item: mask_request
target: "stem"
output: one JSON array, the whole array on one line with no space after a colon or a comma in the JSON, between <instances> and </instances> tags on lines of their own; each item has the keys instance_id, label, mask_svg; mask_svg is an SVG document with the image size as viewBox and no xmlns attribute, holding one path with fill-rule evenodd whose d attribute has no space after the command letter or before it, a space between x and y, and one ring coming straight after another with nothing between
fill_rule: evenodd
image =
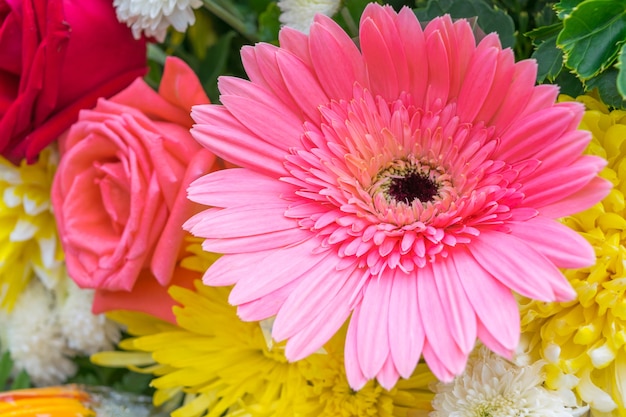
<instances>
[{"instance_id":1,"label":"stem","mask_svg":"<svg viewBox=\"0 0 626 417\"><path fill-rule=\"evenodd\" d=\"M359 32L358 26L350 13L350 12L347 7L342 7L341 12L340 12L345 22L350 33L351 37L356 38L354 37L358 38Z\"/></svg>"},{"instance_id":2,"label":"stem","mask_svg":"<svg viewBox=\"0 0 626 417\"><path fill-rule=\"evenodd\" d=\"M205 8L217 17L222 20L254 44L259 40L255 34L251 32L245 23L232 13L213 0L203 0Z\"/></svg>"}]
</instances>

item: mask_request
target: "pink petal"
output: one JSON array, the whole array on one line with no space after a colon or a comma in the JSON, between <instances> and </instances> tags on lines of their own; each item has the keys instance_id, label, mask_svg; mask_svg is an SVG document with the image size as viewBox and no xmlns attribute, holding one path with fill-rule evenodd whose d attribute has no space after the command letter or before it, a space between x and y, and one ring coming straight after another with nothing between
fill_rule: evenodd
<instances>
[{"instance_id":1,"label":"pink petal","mask_svg":"<svg viewBox=\"0 0 626 417\"><path fill-rule=\"evenodd\" d=\"M564 301L574 299L576 293L556 266L542 255L531 247L527 243L512 235L493 231L483 231L468 247L471 253L479 264L503 284L522 295L541 301Z\"/></svg>"},{"instance_id":2,"label":"pink petal","mask_svg":"<svg viewBox=\"0 0 626 417\"><path fill-rule=\"evenodd\" d=\"M282 101L286 106L293 109L298 107L298 103L294 101L280 73L277 62L277 54L282 50L274 45L264 43L260 43L255 46L243 46L241 53L242 61L248 77L252 83L261 86L266 90Z\"/></svg>"},{"instance_id":3,"label":"pink petal","mask_svg":"<svg viewBox=\"0 0 626 417\"><path fill-rule=\"evenodd\" d=\"M206 210L194 216L191 221L196 223L191 227L183 226L193 234L202 237L209 236L214 239L219 238L234 238L250 236L297 228L297 223L292 219L284 217L285 205L279 201L272 204L268 203L261 206L239 206L218 210Z\"/></svg>"},{"instance_id":4,"label":"pink petal","mask_svg":"<svg viewBox=\"0 0 626 417\"><path fill-rule=\"evenodd\" d=\"M392 356L388 356L381 370L377 375L377 379L381 386L387 390L392 390L398 380L400 376L397 369L395 368L394 363L391 357Z\"/></svg>"},{"instance_id":5,"label":"pink petal","mask_svg":"<svg viewBox=\"0 0 626 417\"><path fill-rule=\"evenodd\" d=\"M336 295L320 306L308 311L313 319L300 331L288 340L285 351L286 357L290 360L299 360L313 353L319 349L338 331L348 318L351 310L351 306L349 300L353 295L358 284L359 284L362 273L352 273L353 276L349 277ZM276 319L277 321L283 310L281 309ZM275 320L274 325L274 329L278 328ZM302 309L305 310L307 306L303 305ZM300 287L304 284L301 281Z\"/></svg>"},{"instance_id":6,"label":"pink petal","mask_svg":"<svg viewBox=\"0 0 626 417\"><path fill-rule=\"evenodd\" d=\"M197 123L191 130L192 136L202 145L220 157L236 165L252 169L269 176L277 178L287 174L283 164L285 150L277 144L270 144L257 137L231 115L224 107L213 105L211 106L193 106L192 111L192 117Z\"/></svg>"},{"instance_id":7,"label":"pink petal","mask_svg":"<svg viewBox=\"0 0 626 417\"><path fill-rule=\"evenodd\" d=\"M446 314L444 310L449 306L443 306L437 294L437 289L436 280L441 279L435 275L430 263L426 265L418 270L418 279L417 291L420 314L426 337L427 344L430 345L443 365L451 374L460 374L465 366L466 356L458 346L455 341L452 335L451 329L442 323L446 323ZM426 350L426 342L423 353L425 356ZM446 375L436 375L439 377Z\"/></svg>"},{"instance_id":8,"label":"pink petal","mask_svg":"<svg viewBox=\"0 0 626 417\"><path fill-rule=\"evenodd\" d=\"M318 255L317 263L306 271L290 274L296 276L305 275L301 273L306 272L306 277L300 281L298 286L287 299L276 317L273 328L273 336L278 342L291 337L295 334L300 332L331 304L337 304L336 298L341 294L342 302L345 306L345 313L344 322L349 313L348 300L352 293L346 294L348 288L354 288L356 280L352 278L355 267L345 269L341 271L336 271L337 258L335 254L329 252L326 256ZM344 307L336 306L334 308L344 309ZM317 350L319 346L312 350Z\"/></svg>"},{"instance_id":9,"label":"pink petal","mask_svg":"<svg viewBox=\"0 0 626 417\"><path fill-rule=\"evenodd\" d=\"M357 352L363 373L368 378L374 378L380 371L387 357L390 353L390 342L388 336L388 323L391 318L389 314L389 305L393 278L388 273L379 278L371 278L365 287L363 299L360 305L360 312L357 330Z\"/></svg>"},{"instance_id":10,"label":"pink petal","mask_svg":"<svg viewBox=\"0 0 626 417\"><path fill-rule=\"evenodd\" d=\"M541 215L550 218L559 218L574 214L585 210L591 207L608 195L613 186L609 181L599 177L595 177L584 186L576 192L562 199L538 208Z\"/></svg>"},{"instance_id":11,"label":"pink petal","mask_svg":"<svg viewBox=\"0 0 626 417\"><path fill-rule=\"evenodd\" d=\"M394 276L389 308L389 340L391 356L400 375L405 378L409 378L419 360L423 347L425 336L416 300L417 290L417 278L412 274L406 274L396 268Z\"/></svg>"},{"instance_id":12,"label":"pink petal","mask_svg":"<svg viewBox=\"0 0 626 417\"><path fill-rule=\"evenodd\" d=\"M490 91L493 84L497 68L497 63L500 56L500 51L496 48L484 48L479 46L473 55L466 72L465 76L467 81L462 84L458 97L457 112L462 122L474 122L477 115L481 110L490 97L497 97L501 92L492 93Z\"/></svg>"},{"instance_id":13,"label":"pink petal","mask_svg":"<svg viewBox=\"0 0 626 417\"><path fill-rule=\"evenodd\" d=\"M304 131L302 125L303 121L294 109L285 105L272 94L260 87L245 80L232 77L221 77L219 81L220 99L223 104L240 123L267 143L276 145L286 153L289 148L300 145L300 138ZM277 120L281 123L268 123L269 120Z\"/></svg>"},{"instance_id":14,"label":"pink petal","mask_svg":"<svg viewBox=\"0 0 626 417\"><path fill-rule=\"evenodd\" d=\"M539 209L563 199L567 196L575 193L584 188L592 181L597 178L597 175L606 164L605 160L599 157L588 155L584 155L575 163L565 167L541 170L541 168L533 173L526 180L520 189L526 196L524 200L524 204Z\"/></svg>"},{"instance_id":15,"label":"pink petal","mask_svg":"<svg viewBox=\"0 0 626 417\"><path fill-rule=\"evenodd\" d=\"M251 252L263 251L297 244L311 238L311 234L308 230L298 229L289 229L249 236L232 238L230 239L226 238L206 238L203 243L202 246L205 251L224 254L240 253L242 247Z\"/></svg>"},{"instance_id":16,"label":"pink petal","mask_svg":"<svg viewBox=\"0 0 626 417\"><path fill-rule=\"evenodd\" d=\"M361 54L353 41L336 23L326 16L318 14L310 29L309 48L314 69L321 85L330 99L337 99L351 97L354 83L356 82L366 87L365 70Z\"/></svg>"},{"instance_id":17,"label":"pink petal","mask_svg":"<svg viewBox=\"0 0 626 417\"><path fill-rule=\"evenodd\" d=\"M469 354L474 347L476 336L476 315L472 306L465 293L461 281L465 278L460 276L452 259L442 259L432 264L433 272L437 278L435 281L437 288L440 301L443 307L443 311L446 317L445 323L450 330L456 343L464 354Z\"/></svg>"},{"instance_id":18,"label":"pink petal","mask_svg":"<svg viewBox=\"0 0 626 417\"><path fill-rule=\"evenodd\" d=\"M267 252L253 252L251 253L243 253L223 256L216 260L206 272L203 277L203 284L211 286L224 286L233 285L243 278L254 273L257 264L267 257Z\"/></svg>"},{"instance_id":19,"label":"pink petal","mask_svg":"<svg viewBox=\"0 0 626 417\"><path fill-rule=\"evenodd\" d=\"M301 280L306 279L306 277L301 277L290 282L284 286L270 293L256 299L252 301L240 304L237 308L237 313L240 318L245 321L260 321L271 317L276 316L287 298L299 284Z\"/></svg>"},{"instance_id":20,"label":"pink petal","mask_svg":"<svg viewBox=\"0 0 626 417\"><path fill-rule=\"evenodd\" d=\"M503 131L509 127L510 123L519 117L519 109L525 108L530 100L533 94L536 77L537 65L536 60L526 60L515 63L515 69L513 77L509 87L507 88L506 93L502 100L502 106L496 112L490 122L495 128L495 135L500 136Z\"/></svg>"},{"instance_id":21,"label":"pink petal","mask_svg":"<svg viewBox=\"0 0 626 417\"><path fill-rule=\"evenodd\" d=\"M363 373L360 365L357 351L358 345L357 333L359 318L360 305L357 305L352 314L348 328L345 344L344 360L347 378L349 384L352 389L358 391L367 383L368 379Z\"/></svg>"},{"instance_id":22,"label":"pink petal","mask_svg":"<svg viewBox=\"0 0 626 417\"><path fill-rule=\"evenodd\" d=\"M246 274L242 274L238 280L238 284L231 292L229 300L232 304L237 305L249 302L277 290L292 281L302 276L308 276L310 270L316 270L320 263L325 266L323 254L314 254L313 252L319 245L319 241L315 239L310 239L294 246L284 247L262 253L266 256L261 260L256 255L252 264ZM240 269L237 273L243 273Z\"/></svg>"},{"instance_id":23,"label":"pink petal","mask_svg":"<svg viewBox=\"0 0 626 417\"><path fill-rule=\"evenodd\" d=\"M480 338L480 333L478 329L482 326L504 346L509 350L514 349L518 344L520 329L520 320L517 302L510 289L497 280L477 263L475 259L464 249L458 247L451 256L460 278L460 282L470 302L477 317L477 333Z\"/></svg>"},{"instance_id":24,"label":"pink petal","mask_svg":"<svg viewBox=\"0 0 626 417\"><path fill-rule=\"evenodd\" d=\"M570 228L565 226L557 221L540 216L521 223L512 223L508 224L512 234L525 241L557 266L561 268L580 268L592 265L596 262L596 257L592 246L579 234Z\"/></svg>"},{"instance_id":25,"label":"pink petal","mask_svg":"<svg viewBox=\"0 0 626 417\"><path fill-rule=\"evenodd\" d=\"M360 45L373 94L380 95L389 101L397 99L402 89L401 86L407 86L409 78L407 60L402 43L394 21L395 14L390 6L382 7L367 7L361 17L360 30Z\"/></svg>"},{"instance_id":26,"label":"pink petal","mask_svg":"<svg viewBox=\"0 0 626 417\"><path fill-rule=\"evenodd\" d=\"M450 371L444 363L438 356L435 351L435 349L427 340L424 345L423 354L424 358L430 369L433 373L441 382L448 383L452 381L456 375L455 373ZM465 356L463 366L465 366L467 359Z\"/></svg>"},{"instance_id":27,"label":"pink petal","mask_svg":"<svg viewBox=\"0 0 626 417\"><path fill-rule=\"evenodd\" d=\"M428 67L425 61L427 60L426 51L426 41L421 26L412 10L408 8L403 8L399 13L397 19L397 28L407 59L408 74L409 78L408 86L406 91L411 94L417 106L422 106L424 102L426 90L428 83ZM409 57L421 57L421 59L409 59ZM373 5L368 7L374 7Z\"/></svg>"},{"instance_id":28,"label":"pink petal","mask_svg":"<svg viewBox=\"0 0 626 417\"><path fill-rule=\"evenodd\" d=\"M295 29L285 26L281 28L279 35L279 41L281 48L286 50L292 53L310 67L311 67L311 59L309 50L308 37L307 35Z\"/></svg>"},{"instance_id":29,"label":"pink petal","mask_svg":"<svg viewBox=\"0 0 626 417\"><path fill-rule=\"evenodd\" d=\"M232 207L249 204L263 204L280 201L280 195L286 193L294 191L294 187L276 179L248 169L238 168L219 170L205 175L192 182L188 189L188 198L195 202L214 207Z\"/></svg>"},{"instance_id":30,"label":"pink petal","mask_svg":"<svg viewBox=\"0 0 626 417\"><path fill-rule=\"evenodd\" d=\"M316 124L321 123L321 115L318 109L319 105L326 105L330 101L327 96L315 75L308 66L294 55L280 50L276 57L280 73L288 90L293 98L308 120Z\"/></svg>"}]
</instances>

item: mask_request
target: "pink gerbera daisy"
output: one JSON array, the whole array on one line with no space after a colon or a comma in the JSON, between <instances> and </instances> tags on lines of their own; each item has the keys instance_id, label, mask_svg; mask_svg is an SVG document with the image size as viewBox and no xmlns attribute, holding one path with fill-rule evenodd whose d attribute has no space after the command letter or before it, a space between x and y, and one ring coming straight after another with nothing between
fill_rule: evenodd
<instances>
[{"instance_id":1,"label":"pink gerbera daisy","mask_svg":"<svg viewBox=\"0 0 626 417\"><path fill-rule=\"evenodd\" d=\"M462 19L453 23L449 16L434 19L423 30L412 11L374 5L367 6L360 23L359 47L333 20L318 14L308 36L286 27L280 32L280 47L264 44L243 48L242 57L250 81L229 77L220 78L221 105L195 106L193 136L214 153L242 167L213 173L196 181L189 189L190 199L212 207L187 221L186 229L205 238L204 249L225 254L207 272L203 281L209 285L236 285L229 296L243 320L261 320L276 315L272 335L278 341L287 339L286 356L295 361L316 351L350 318L345 351L346 370L351 386L357 390L372 377L388 388L411 374L422 355L438 378L447 382L462 371L477 337L494 351L507 356L518 346L519 314L513 292L544 301L569 300L576 295L557 267L574 268L594 263L594 253L584 239L554 219L591 207L607 193L610 185L596 176L605 163L601 158L581 155L590 139L589 133L576 130L584 109L577 103L554 103L558 90L550 85L534 86L536 67L534 60L515 63L512 50L502 49L496 34L488 35L477 44L469 24Z\"/></svg>"}]
</instances>

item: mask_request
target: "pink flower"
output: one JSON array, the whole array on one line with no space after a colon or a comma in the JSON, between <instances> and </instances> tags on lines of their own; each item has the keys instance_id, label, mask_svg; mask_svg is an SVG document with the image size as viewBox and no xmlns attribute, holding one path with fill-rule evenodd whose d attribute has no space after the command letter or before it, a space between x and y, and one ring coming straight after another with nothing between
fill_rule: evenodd
<instances>
[{"instance_id":1,"label":"pink flower","mask_svg":"<svg viewBox=\"0 0 626 417\"><path fill-rule=\"evenodd\" d=\"M55 140L76 121L80 109L93 107L99 97L109 97L120 91L146 72L146 44L144 40L135 40L130 29L118 21L111 0L70 1L66 0L0 0L0 154L16 162L23 159L34 160L42 149Z\"/></svg>"},{"instance_id":2,"label":"pink flower","mask_svg":"<svg viewBox=\"0 0 626 417\"><path fill-rule=\"evenodd\" d=\"M275 315L273 338L287 341L286 356L295 361L316 351L350 318L344 359L350 384L356 390L374 376L386 388L411 375L421 355L440 379L447 382L462 371L477 337L495 352L510 356L519 339L519 314L513 292L544 301L573 299L575 293L557 267L577 267L594 263L594 253L584 239L554 219L591 207L607 193L610 185L596 175L606 163L600 158L581 155L591 136L576 129L584 109L576 103L554 103L558 88L549 85L535 86L536 65L534 61L515 62L512 50L502 49L496 34L487 35L477 46L470 26L464 19L453 23L448 15L432 20L423 30L410 9L398 12L375 4L367 6L360 23L359 48L331 19L318 15L308 36L286 28L280 32L281 47L262 44L241 51L249 81L227 77L220 79L221 106L194 106L192 135L211 151L243 168L215 172L192 183L189 192L191 200L214 207L192 217L184 227L205 239L204 249L225 254L204 274L207 285L235 285L229 298L243 320L259 320Z\"/></svg>"},{"instance_id":3,"label":"pink flower","mask_svg":"<svg viewBox=\"0 0 626 417\"><path fill-rule=\"evenodd\" d=\"M193 122L189 114L193 104L209 102L195 74L184 62L176 58L168 58L159 91L155 92L142 79L138 79L126 89L109 100L100 100L95 109L82 111L78 121L61 141L62 158L53 183L52 200L70 277L81 287L97 289L95 310L99 312L110 307L121 308L110 292L134 290L137 280L154 279L163 287L171 282L185 232L182 228L183 221L197 211L197 205L186 199L186 190L191 181L209 172L216 157L197 143L188 132ZM152 313L162 316L172 315L167 306L154 304ZM119 296L120 302L134 300L135 309L139 299L147 294L136 294L131 298ZM156 286L142 283L142 289Z\"/></svg>"}]
</instances>

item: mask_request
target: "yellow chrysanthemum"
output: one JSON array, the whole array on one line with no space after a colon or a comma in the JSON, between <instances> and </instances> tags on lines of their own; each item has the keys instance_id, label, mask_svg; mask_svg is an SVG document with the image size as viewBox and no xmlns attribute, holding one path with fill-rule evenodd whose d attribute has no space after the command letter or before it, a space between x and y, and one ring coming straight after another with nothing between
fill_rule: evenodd
<instances>
[{"instance_id":1,"label":"yellow chrysanthemum","mask_svg":"<svg viewBox=\"0 0 626 417\"><path fill-rule=\"evenodd\" d=\"M246 412L261 416L283 416L291 395L301 388L304 381L296 365L288 363L279 347L269 350L261 328L258 323L241 322L237 316L235 308L227 303L229 289L206 287L198 280L195 292L179 287L170 287L170 294L182 307L173 307L178 326L173 325L139 313L123 312L112 313L110 317L127 326L130 334L139 336L121 342L119 347L132 352L107 352L94 355L92 359L95 363L105 365L134 365L133 369L141 372L140 366L148 366L142 370L158 375L151 383L156 388L155 405L160 405L165 401L183 391L194 395L187 398L186 404L172 413L172 417L194 417L206 414L211 417L224 415L236 416Z\"/></svg>"},{"instance_id":2,"label":"yellow chrysanthemum","mask_svg":"<svg viewBox=\"0 0 626 417\"><path fill-rule=\"evenodd\" d=\"M311 417L426 417L432 409L431 403L435 394L428 387L437 380L425 363L419 363L410 379L400 379L391 391L387 391L377 381L371 380L359 391L350 389L345 372L344 359L345 328L327 343L325 347L326 354L316 354L298 362L307 380L306 387L295 400L293 415Z\"/></svg>"},{"instance_id":3,"label":"yellow chrysanthemum","mask_svg":"<svg viewBox=\"0 0 626 417\"><path fill-rule=\"evenodd\" d=\"M24 161L20 166L16 166L0 156L0 307L11 309L19 295L34 273L49 287L55 284L63 272L62 265L63 254L57 234L55 220L51 210L50 191L53 178L58 162L58 153L49 147L42 152L37 162L30 165Z\"/></svg>"},{"instance_id":4,"label":"yellow chrysanthemum","mask_svg":"<svg viewBox=\"0 0 626 417\"><path fill-rule=\"evenodd\" d=\"M565 271L566 276L577 292L578 299L568 303L546 303L523 301L521 306L523 330L531 351L549 362L545 369L547 376L546 382L552 389L572 382L569 373L577 376L576 390L582 399L590 405L594 416L626 416L626 245L626 158L626 111L609 111L603 104L591 97L585 96L578 99L588 107L580 127L592 131L593 139L588 148L589 153L604 157L609 163L601 175L613 183L614 188L602 202L583 212L562 220L569 226L580 233L593 245L597 258L596 264L592 267Z\"/></svg>"}]
</instances>

